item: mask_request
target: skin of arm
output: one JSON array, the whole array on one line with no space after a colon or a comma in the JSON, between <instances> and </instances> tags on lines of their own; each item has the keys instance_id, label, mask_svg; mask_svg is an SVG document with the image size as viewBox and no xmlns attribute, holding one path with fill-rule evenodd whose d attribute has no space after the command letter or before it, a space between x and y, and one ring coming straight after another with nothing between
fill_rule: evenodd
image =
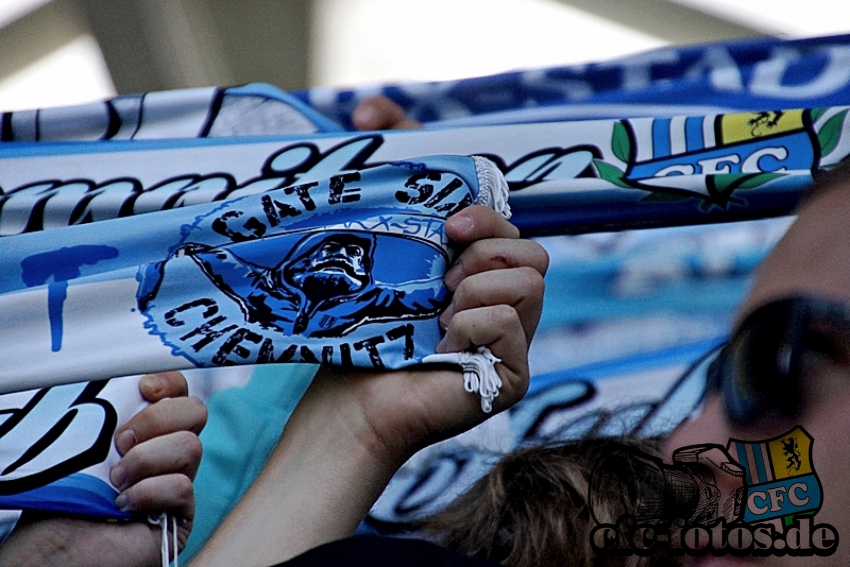
<instances>
[{"instance_id":1,"label":"skin of arm","mask_svg":"<svg viewBox=\"0 0 850 567\"><path fill-rule=\"evenodd\" d=\"M186 381L178 371L144 376L139 383L141 394L152 404L133 417L114 434L115 445L122 457L111 469L111 480L120 491L115 505L141 513L167 511L178 518L178 538L180 547L184 545L191 529L194 512L192 481L200 463L201 447L198 437L206 422L206 409L199 399L189 397ZM160 565L161 530L142 519L124 523L111 523L25 512L12 533L0 549L0 565L7 567L140 567Z\"/></svg>"},{"instance_id":2,"label":"skin of arm","mask_svg":"<svg viewBox=\"0 0 850 567\"><path fill-rule=\"evenodd\" d=\"M325 367L317 376L293 414L265 469L193 562L193 567L226 565L267 566L284 561L318 545L352 534L397 469L418 449L471 428L490 416L481 412L479 399L463 391L463 380L457 369L431 368L391 372L340 372ZM448 219L448 236L467 247L445 276L446 285L453 294L452 302L439 320L447 333L436 349L440 352L451 352L485 344L503 361L496 366L504 384L493 411L506 410L523 396L528 386L527 350L542 310L543 276L549 263L545 251L535 243L518 239L518 230L486 207L470 207Z\"/></svg>"}]
</instances>

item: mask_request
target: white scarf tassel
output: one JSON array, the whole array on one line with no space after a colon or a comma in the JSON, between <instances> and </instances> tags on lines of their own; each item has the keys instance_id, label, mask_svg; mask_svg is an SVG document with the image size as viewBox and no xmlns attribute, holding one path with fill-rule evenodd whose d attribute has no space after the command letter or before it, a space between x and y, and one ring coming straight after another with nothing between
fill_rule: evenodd
<instances>
[{"instance_id":1,"label":"white scarf tassel","mask_svg":"<svg viewBox=\"0 0 850 567\"><path fill-rule=\"evenodd\" d=\"M501 361L485 346L478 346L475 352L461 352L429 355L422 360L426 363L438 363L460 365L463 371L464 387L467 392L480 394L482 411L489 414L492 410L492 403L499 394L502 383L501 379L495 369L495 364Z\"/></svg>"},{"instance_id":2,"label":"white scarf tassel","mask_svg":"<svg viewBox=\"0 0 850 567\"><path fill-rule=\"evenodd\" d=\"M504 176L495 164L490 160L481 156L471 156L474 161L479 184L478 194L473 204L483 204L491 207L504 218L511 219L512 213L508 201L510 190L507 182Z\"/></svg>"},{"instance_id":3,"label":"white scarf tassel","mask_svg":"<svg viewBox=\"0 0 850 567\"><path fill-rule=\"evenodd\" d=\"M169 567L169 553L168 530L168 523L169 517L167 513L161 513L159 516L151 515L147 518L149 523L160 527L162 531L161 548L161 553L162 567ZM171 516L172 528L172 546L174 559L173 560L173 567L179 567L178 551L177 521L176 516Z\"/></svg>"}]
</instances>

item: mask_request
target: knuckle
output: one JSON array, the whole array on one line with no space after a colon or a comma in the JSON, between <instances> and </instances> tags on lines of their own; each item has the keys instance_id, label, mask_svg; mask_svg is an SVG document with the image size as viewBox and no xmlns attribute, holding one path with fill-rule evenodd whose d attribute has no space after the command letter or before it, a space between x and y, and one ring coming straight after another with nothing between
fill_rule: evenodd
<instances>
[{"instance_id":1,"label":"knuckle","mask_svg":"<svg viewBox=\"0 0 850 567\"><path fill-rule=\"evenodd\" d=\"M175 499L182 504L191 501L194 497L193 484L191 479L187 476L181 474L174 477L172 481L174 485L173 488L173 494Z\"/></svg>"},{"instance_id":2,"label":"knuckle","mask_svg":"<svg viewBox=\"0 0 850 567\"><path fill-rule=\"evenodd\" d=\"M201 399L194 397L184 398L189 406L190 415L194 416L193 419L196 423L196 426L191 429L197 433L206 425L208 417L208 409Z\"/></svg>"},{"instance_id":3,"label":"knuckle","mask_svg":"<svg viewBox=\"0 0 850 567\"><path fill-rule=\"evenodd\" d=\"M528 390L530 380L528 378L526 374L510 372L505 383L507 387L506 398L508 400L513 400L512 403L522 398Z\"/></svg>"},{"instance_id":4,"label":"knuckle","mask_svg":"<svg viewBox=\"0 0 850 567\"><path fill-rule=\"evenodd\" d=\"M467 310L459 311L454 314L450 322L447 335L455 338L467 335L470 331L476 327L480 320L479 309L469 309Z\"/></svg>"},{"instance_id":5,"label":"knuckle","mask_svg":"<svg viewBox=\"0 0 850 567\"><path fill-rule=\"evenodd\" d=\"M533 257L533 265L537 266L537 270L541 275L545 275L549 266L549 256L547 251L538 242L532 241L525 241L530 243Z\"/></svg>"},{"instance_id":6,"label":"knuckle","mask_svg":"<svg viewBox=\"0 0 850 567\"><path fill-rule=\"evenodd\" d=\"M506 330L514 328L520 321L519 315L514 307L504 304L499 304L489 307L491 323L496 328Z\"/></svg>"},{"instance_id":7,"label":"knuckle","mask_svg":"<svg viewBox=\"0 0 850 567\"><path fill-rule=\"evenodd\" d=\"M191 459L193 463L199 463L202 457L203 453L203 446L200 440L197 436L193 436L188 444L187 449L187 456Z\"/></svg>"},{"instance_id":8,"label":"knuckle","mask_svg":"<svg viewBox=\"0 0 850 567\"><path fill-rule=\"evenodd\" d=\"M529 267L537 271L545 270L548 265L548 256L543 248L535 242L527 240L494 239L487 242L486 260L494 267L508 269Z\"/></svg>"},{"instance_id":9,"label":"knuckle","mask_svg":"<svg viewBox=\"0 0 850 567\"><path fill-rule=\"evenodd\" d=\"M529 386L529 381L526 376L517 374L512 372L508 372L503 381L503 386L495 405L498 411L502 411L510 408L522 399L527 393Z\"/></svg>"},{"instance_id":10,"label":"knuckle","mask_svg":"<svg viewBox=\"0 0 850 567\"><path fill-rule=\"evenodd\" d=\"M462 310L454 313L450 322L449 323L449 331L465 328L472 316L471 312L468 310Z\"/></svg>"},{"instance_id":11,"label":"knuckle","mask_svg":"<svg viewBox=\"0 0 850 567\"><path fill-rule=\"evenodd\" d=\"M533 297L542 297L545 287L544 279L542 274L534 268L529 266L518 268L522 282L523 288L527 291L527 295Z\"/></svg>"},{"instance_id":12,"label":"knuckle","mask_svg":"<svg viewBox=\"0 0 850 567\"><path fill-rule=\"evenodd\" d=\"M541 246L535 242L535 243L539 249L535 255L533 262L535 269L540 275L541 277L546 275L546 272L549 271L549 253Z\"/></svg>"},{"instance_id":13,"label":"knuckle","mask_svg":"<svg viewBox=\"0 0 850 567\"><path fill-rule=\"evenodd\" d=\"M467 246L462 255L464 265L475 268L480 265L482 259L486 254L487 240L477 240L472 242Z\"/></svg>"},{"instance_id":14,"label":"knuckle","mask_svg":"<svg viewBox=\"0 0 850 567\"><path fill-rule=\"evenodd\" d=\"M481 243L482 252L481 250L482 261L487 263L492 269L508 269L520 267L523 264L522 241L515 241L503 239L490 239Z\"/></svg>"},{"instance_id":15,"label":"knuckle","mask_svg":"<svg viewBox=\"0 0 850 567\"><path fill-rule=\"evenodd\" d=\"M528 267L538 272L542 275L548 270L549 256L545 249L537 242L530 240L518 240L511 243L510 254L507 261L514 267Z\"/></svg>"},{"instance_id":16,"label":"knuckle","mask_svg":"<svg viewBox=\"0 0 850 567\"><path fill-rule=\"evenodd\" d=\"M452 299L458 311L468 305L468 301L470 298L474 298L475 294L471 292L470 288L473 287L473 281L471 281L472 277L466 277L457 286L453 294Z\"/></svg>"},{"instance_id":17,"label":"knuckle","mask_svg":"<svg viewBox=\"0 0 850 567\"><path fill-rule=\"evenodd\" d=\"M179 438L181 460L183 460L185 465L188 466L199 462L202 456L203 450L202 444L198 436L188 431L182 431L177 434Z\"/></svg>"}]
</instances>

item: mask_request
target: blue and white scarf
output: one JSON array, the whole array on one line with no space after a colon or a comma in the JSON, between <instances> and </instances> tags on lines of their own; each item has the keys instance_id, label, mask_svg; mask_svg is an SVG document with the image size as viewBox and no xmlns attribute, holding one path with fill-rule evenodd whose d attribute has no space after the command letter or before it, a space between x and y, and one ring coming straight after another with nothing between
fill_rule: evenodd
<instances>
[{"instance_id":1,"label":"blue and white scarf","mask_svg":"<svg viewBox=\"0 0 850 567\"><path fill-rule=\"evenodd\" d=\"M449 301L442 278L454 254L444 230L445 218L472 203L488 204L507 214L507 187L499 171L486 158L432 157L394 163L217 202L0 239L0 383L6 392L38 386L171 369L271 362L304 362L391 369L424 362L441 337L438 317Z\"/></svg>"},{"instance_id":2,"label":"blue and white scarf","mask_svg":"<svg viewBox=\"0 0 850 567\"><path fill-rule=\"evenodd\" d=\"M113 431L145 405L138 392L138 378L101 380L107 377L173 369L240 364L300 362L392 369L425 362L453 363L462 365L468 390L481 394L483 410L489 411L500 385L489 351L435 355L433 349L442 336L437 317L450 301L442 278L456 251L444 230L446 217L473 203L489 205L508 216L506 182L493 164L484 158L432 157L405 161L211 203L19 235L0 240L0 383L5 391L28 390L0 397L7 420L0 425L0 508L44 509L91 516L127 517L112 504L118 492L109 482L109 471L119 458L112 441Z\"/></svg>"},{"instance_id":3,"label":"blue and white scarf","mask_svg":"<svg viewBox=\"0 0 850 567\"><path fill-rule=\"evenodd\" d=\"M83 107L2 114L0 166L0 390L9 391L167 368L269 361L312 361L392 368L428 360L440 333L435 317L447 299L439 279L453 253L441 229L445 216L493 187L482 160L458 157L412 158L422 154L488 155L499 166L511 188L515 222L527 234L591 231L760 217L789 213L818 170L830 168L850 154L848 36L789 41L768 39L656 51L608 63L525 72L447 83L384 86L381 90L427 126L423 132L351 133L321 114L345 124L354 104L377 89L349 90L316 89L291 96L265 85L126 96ZM41 438L11 443L37 409L53 425L81 406L78 416L97 416L96 409L139 398L130 378L123 394L70 385L3 396L4 484L68 460L51 450L29 459ZM38 505L15 496L7 505L108 515L114 488L98 493L106 508L68 505L49 482ZM325 268L328 284L320 294L303 292L312 268ZM118 411L119 418L91 424L91 431L110 431L136 407ZM493 384L470 384L490 397ZM104 479L110 463L105 455L99 478ZM24 461L46 466L27 470Z\"/></svg>"}]
</instances>

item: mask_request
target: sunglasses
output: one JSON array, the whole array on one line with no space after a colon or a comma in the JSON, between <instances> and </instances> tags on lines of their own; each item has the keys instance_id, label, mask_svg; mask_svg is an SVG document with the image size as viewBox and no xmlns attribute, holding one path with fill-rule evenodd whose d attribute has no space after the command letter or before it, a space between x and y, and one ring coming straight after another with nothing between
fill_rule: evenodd
<instances>
[{"instance_id":1,"label":"sunglasses","mask_svg":"<svg viewBox=\"0 0 850 567\"><path fill-rule=\"evenodd\" d=\"M807 388L806 376L812 376L819 365L826 363L850 365L850 305L819 298L807 297L792 297L771 302L760 307L746 317L709 367L707 377L707 389L722 394L730 421L740 425L749 423L774 411L779 411L784 417L797 417L805 403Z\"/></svg>"}]
</instances>

